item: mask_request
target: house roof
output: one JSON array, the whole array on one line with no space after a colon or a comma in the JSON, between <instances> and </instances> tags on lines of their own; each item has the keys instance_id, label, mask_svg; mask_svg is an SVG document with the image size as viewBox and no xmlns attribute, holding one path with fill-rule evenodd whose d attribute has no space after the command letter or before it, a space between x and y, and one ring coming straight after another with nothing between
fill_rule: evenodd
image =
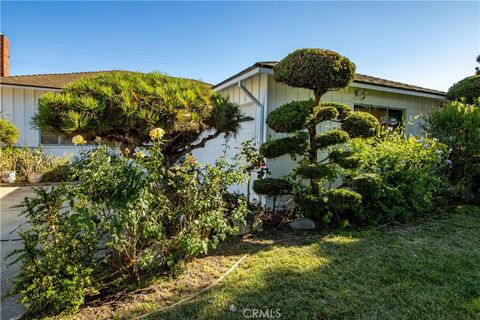
<instances>
[{"instance_id":1,"label":"house roof","mask_svg":"<svg viewBox=\"0 0 480 320\"><path fill-rule=\"evenodd\" d=\"M63 88L68 84L77 80L83 77L96 75L100 73L109 72L114 72L119 70L111 70L107 71L80 72L72 73L66 73L46 74L24 75L4 77L0 77L0 83L3 84L32 87L45 88L59 89Z\"/></svg>"},{"instance_id":2,"label":"house roof","mask_svg":"<svg viewBox=\"0 0 480 320\"><path fill-rule=\"evenodd\" d=\"M96 71L86 72L66 73L46 74L24 75L4 77L0 77L0 84L20 86L35 87L39 88L60 89L64 88L68 84L73 82L83 77L93 76L97 75L101 73L108 73L121 71L123 70L108 70L104 71Z\"/></svg>"},{"instance_id":3,"label":"house roof","mask_svg":"<svg viewBox=\"0 0 480 320\"><path fill-rule=\"evenodd\" d=\"M427 93L438 95L445 96L445 92L437 90L425 88L417 86L389 80L357 73L354 78L354 82L368 84L372 85L406 90L418 92ZM258 62L227 79L215 85L214 88L219 86L232 80L256 68L263 68L272 69L279 62L275 61L266 61L262 62Z\"/></svg>"}]
</instances>

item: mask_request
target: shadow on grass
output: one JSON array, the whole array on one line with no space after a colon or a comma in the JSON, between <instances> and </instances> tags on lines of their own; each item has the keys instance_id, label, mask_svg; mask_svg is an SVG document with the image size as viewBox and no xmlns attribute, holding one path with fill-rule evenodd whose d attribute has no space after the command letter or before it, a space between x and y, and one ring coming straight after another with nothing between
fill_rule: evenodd
<instances>
[{"instance_id":1,"label":"shadow on grass","mask_svg":"<svg viewBox=\"0 0 480 320\"><path fill-rule=\"evenodd\" d=\"M480 319L480 211L475 214L454 216L446 220L425 222L417 226L397 228L388 231L348 232L328 237L317 237L313 236L265 247L249 256L241 266L226 278L224 282L198 297L174 308L153 313L146 319L223 319L268 318L301 319ZM237 254L249 250L249 246L230 249Z\"/></svg>"}]
</instances>

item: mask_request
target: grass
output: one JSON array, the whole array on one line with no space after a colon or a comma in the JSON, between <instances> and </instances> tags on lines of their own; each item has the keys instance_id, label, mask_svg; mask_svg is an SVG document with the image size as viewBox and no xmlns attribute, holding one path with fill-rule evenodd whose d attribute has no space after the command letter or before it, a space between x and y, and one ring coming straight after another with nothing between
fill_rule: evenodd
<instances>
[{"instance_id":1,"label":"grass","mask_svg":"<svg viewBox=\"0 0 480 320\"><path fill-rule=\"evenodd\" d=\"M455 207L450 212L429 221L418 221L414 224L382 228L377 230L337 231L330 234L275 234L273 238L291 238L291 240L262 247L245 259L241 265L224 279L220 284L196 298L164 311L158 311L163 307L204 287L226 270L240 257L260 243L266 243L266 239L236 240L225 244L217 251L192 263L196 272L187 271L181 278L164 282L140 300L126 303L117 311L108 313L108 317L130 318L143 313L152 312L146 319L245 319L245 315L252 317L254 309L273 318L278 315L285 319L480 319L480 207ZM169 299L157 295L165 290L161 286L169 286Z\"/></svg>"}]
</instances>

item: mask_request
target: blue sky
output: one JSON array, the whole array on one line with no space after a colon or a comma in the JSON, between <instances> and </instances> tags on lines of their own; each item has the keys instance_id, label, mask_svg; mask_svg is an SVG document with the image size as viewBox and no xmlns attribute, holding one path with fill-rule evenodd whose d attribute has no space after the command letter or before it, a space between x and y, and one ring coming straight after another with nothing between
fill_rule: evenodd
<instances>
[{"instance_id":1,"label":"blue sky","mask_svg":"<svg viewBox=\"0 0 480 320\"><path fill-rule=\"evenodd\" d=\"M446 91L453 82L474 73L476 55L480 54L480 2L224 2L1 2L1 30L10 40L11 74L51 73L117 69L145 71L157 70L171 75L187 77L217 83L257 61L280 59L296 48L307 47L329 48L347 56L357 65L357 72Z\"/></svg>"}]
</instances>

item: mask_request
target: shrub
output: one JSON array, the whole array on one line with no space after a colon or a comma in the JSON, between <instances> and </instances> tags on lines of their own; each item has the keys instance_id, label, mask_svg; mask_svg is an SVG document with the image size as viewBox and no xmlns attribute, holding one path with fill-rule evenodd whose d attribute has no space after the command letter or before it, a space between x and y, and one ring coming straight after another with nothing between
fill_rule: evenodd
<instances>
[{"instance_id":1,"label":"shrub","mask_svg":"<svg viewBox=\"0 0 480 320\"><path fill-rule=\"evenodd\" d=\"M254 181L253 186L254 191L258 194L263 195L267 195L272 196L289 194L292 190L292 186L291 183L283 179L267 178L259 179Z\"/></svg>"},{"instance_id":2,"label":"shrub","mask_svg":"<svg viewBox=\"0 0 480 320\"><path fill-rule=\"evenodd\" d=\"M348 141L349 137L348 133L342 130L331 130L326 132L318 134L316 140L319 147L323 149L330 146L344 143Z\"/></svg>"},{"instance_id":3,"label":"shrub","mask_svg":"<svg viewBox=\"0 0 480 320\"><path fill-rule=\"evenodd\" d=\"M274 79L279 82L295 87L299 87L311 89L315 91L324 89L329 90L339 89L348 86L354 77L355 71L355 65L347 58L334 51L322 49L298 49L288 55L274 66Z\"/></svg>"},{"instance_id":4,"label":"shrub","mask_svg":"<svg viewBox=\"0 0 480 320\"><path fill-rule=\"evenodd\" d=\"M369 137L377 134L380 130L380 125L377 119L372 115L368 113L364 112L354 112L347 117L342 123L341 127L352 137Z\"/></svg>"},{"instance_id":5,"label":"shrub","mask_svg":"<svg viewBox=\"0 0 480 320\"><path fill-rule=\"evenodd\" d=\"M325 200L326 204L331 212L334 212L337 217L337 220L342 222L347 221L351 220L353 213L357 210L360 205L362 201L362 197L359 193L346 189L331 189L326 193Z\"/></svg>"},{"instance_id":6,"label":"shrub","mask_svg":"<svg viewBox=\"0 0 480 320\"><path fill-rule=\"evenodd\" d=\"M184 263L201 253L205 253L234 231L233 225L244 220L246 213L246 204L243 200L232 207L226 194L229 187L244 181L244 173L237 169L236 164L229 164L223 159L219 159L214 165L202 166L188 155L182 163L172 167L165 166L161 143L158 139L146 152L138 150L131 159L100 146L85 152L72 166L72 178L76 183L63 185L50 191L38 189L36 198L23 201L29 229L21 233L24 240L24 247L17 259L22 265L11 294L21 294L30 314L38 316L75 311L82 304L86 294L106 290L111 291L126 285L136 284L158 274L177 274Z\"/></svg>"},{"instance_id":7,"label":"shrub","mask_svg":"<svg viewBox=\"0 0 480 320\"><path fill-rule=\"evenodd\" d=\"M303 129L308 118L315 105L314 99L309 99L311 100L295 101L291 102L283 105L269 113L267 117L267 125L271 128L277 132L283 133L288 132L294 132Z\"/></svg>"},{"instance_id":8,"label":"shrub","mask_svg":"<svg viewBox=\"0 0 480 320\"><path fill-rule=\"evenodd\" d=\"M354 190L363 196L362 204L356 212L356 219L358 223L377 223L395 220L407 220L427 212L432 208L434 196L444 187L444 171L446 164L446 146L431 139L417 139L413 137L407 138L395 133L391 133L377 139L352 139L348 145L363 160L360 168L352 170L352 175L355 177L351 183Z\"/></svg>"},{"instance_id":9,"label":"shrub","mask_svg":"<svg viewBox=\"0 0 480 320\"><path fill-rule=\"evenodd\" d=\"M16 143L18 139L19 135L18 129L10 122L9 121L2 118L0 118L0 143L4 145L12 145Z\"/></svg>"},{"instance_id":10,"label":"shrub","mask_svg":"<svg viewBox=\"0 0 480 320\"><path fill-rule=\"evenodd\" d=\"M449 170L449 176L450 180L455 187L461 191L471 191L480 192L480 103L478 100L472 105L467 105L461 102L454 102L432 112L425 120L425 129L431 137L438 139L442 143L446 144L450 151L449 158L451 161L451 166Z\"/></svg>"},{"instance_id":11,"label":"shrub","mask_svg":"<svg viewBox=\"0 0 480 320\"><path fill-rule=\"evenodd\" d=\"M465 103L469 104L473 104L480 96L480 75L475 75L466 78L456 83L449 89L447 93L447 97L451 100L464 100Z\"/></svg>"},{"instance_id":12,"label":"shrub","mask_svg":"<svg viewBox=\"0 0 480 320\"><path fill-rule=\"evenodd\" d=\"M307 146L306 140L307 138L305 133L299 133L296 135L291 137L287 137L274 140L270 140L261 145L260 150L260 154L265 157L270 159L278 157L286 154L290 154L294 156L298 154L304 154L306 150Z\"/></svg>"},{"instance_id":13,"label":"shrub","mask_svg":"<svg viewBox=\"0 0 480 320\"><path fill-rule=\"evenodd\" d=\"M295 169L295 173L300 176L306 179L324 179L330 181L334 180L337 174L337 170L331 166L315 164L316 165L301 165Z\"/></svg>"}]
</instances>

